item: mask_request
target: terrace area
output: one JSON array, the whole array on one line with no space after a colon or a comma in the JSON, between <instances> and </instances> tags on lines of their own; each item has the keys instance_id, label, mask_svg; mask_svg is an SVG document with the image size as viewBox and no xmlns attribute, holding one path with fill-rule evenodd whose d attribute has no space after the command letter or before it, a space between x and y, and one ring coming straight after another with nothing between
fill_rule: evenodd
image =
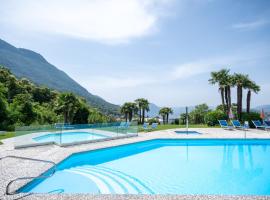
<instances>
[{"instance_id":1,"label":"terrace area","mask_svg":"<svg viewBox=\"0 0 270 200\"><path fill-rule=\"evenodd\" d=\"M123 138L118 140L102 141L103 142L83 144L74 146L63 147L53 144L48 145L18 149L14 149L14 138L4 139L0 149L0 157L11 156L9 155L28 157L36 159L46 159L58 163L74 153L105 148L143 141L166 138L167 139L196 139L200 140L211 139L244 139L248 140L253 139L270 139L270 132L259 130L252 130L246 131L236 130L230 131L217 128L192 128L189 130L191 134L185 134L186 129L180 128L176 129L164 130L159 131L138 133L138 137ZM76 199L74 198L83 199L210 199L267 199L270 197L264 196L237 196L195 195L197 196L189 195L115 195L117 194L107 195L79 194L29 194L19 194L11 196L4 196L8 182L19 177L32 176L38 176L51 167L51 165L49 165L26 161L19 161L15 159L8 158L1 161L1 172L0 187L1 198L10 199L19 198L23 196L23 199ZM23 181L24 182L16 182L12 185L11 190L16 190L27 182ZM193 131L201 134L192 134Z\"/></svg>"}]
</instances>

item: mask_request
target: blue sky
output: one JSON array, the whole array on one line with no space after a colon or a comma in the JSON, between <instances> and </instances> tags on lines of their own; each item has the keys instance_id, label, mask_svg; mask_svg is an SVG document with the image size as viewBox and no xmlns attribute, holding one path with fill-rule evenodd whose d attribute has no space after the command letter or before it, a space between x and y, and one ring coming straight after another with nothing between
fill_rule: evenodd
<instances>
[{"instance_id":1,"label":"blue sky","mask_svg":"<svg viewBox=\"0 0 270 200\"><path fill-rule=\"evenodd\" d=\"M270 104L270 0L139 0L61 0L57 1L49 0L24 0L20 1L12 0L0 0L0 37L16 46L31 49L40 53L50 62L69 75L92 93L100 96L113 103L117 104L143 97L160 106L177 106L194 105L206 102L210 105L216 105L220 103L220 99L217 88L208 84L210 72L226 67L231 69L232 73L237 72L246 73L261 86L261 92L253 97L252 106ZM235 101L235 93L233 89L233 101Z\"/></svg>"}]
</instances>

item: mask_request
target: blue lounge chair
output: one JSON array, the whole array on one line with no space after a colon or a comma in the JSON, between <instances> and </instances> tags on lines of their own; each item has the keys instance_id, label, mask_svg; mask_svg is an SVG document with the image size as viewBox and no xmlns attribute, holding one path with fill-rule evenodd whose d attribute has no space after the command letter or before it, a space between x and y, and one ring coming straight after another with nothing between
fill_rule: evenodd
<instances>
[{"instance_id":1,"label":"blue lounge chair","mask_svg":"<svg viewBox=\"0 0 270 200\"><path fill-rule=\"evenodd\" d=\"M244 125L240 125L242 124L238 121L240 120L231 120L232 124L234 128L244 130L245 129L246 131L249 127Z\"/></svg>"},{"instance_id":2,"label":"blue lounge chair","mask_svg":"<svg viewBox=\"0 0 270 200\"><path fill-rule=\"evenodd\" d=\"M253 123L257 130L258 129L270 130L270 126L266 126L262 124L260 120L252 120Z\"/></svg>"},{"instance_id":3,"label":"blue lounge chair","mask_svg":"<svg viewBox=\"0 0 270 200\"><path fill-rule=\"evenodd\" d=\"M151 127L152 129L156 129L158 125L158 123L152 123Z\"/></svg>"},{"instance_id":4,"label":"blue lounge chair","mask_svg":"<svg viewBox=\"0 0 270 200\"><path fill-rule=\"evenodd\" d=\"M264 120L264 124L267 126L270 126L270 121Z\"/></svg>"},{"instance_id":5,"label":"blue lounge chair","mask_svg":"<svg viewBox=\"0 0 270 200\"><path fill-rule=\"evenodd\" d=\"M149 130L149 123L145 123L143 124L143 128L146 132L146 130Z\"/></svg>"},{"instance_id":6,"label":"blue lounge chair","mask_svg":"<svg viewBox=\"0 0 270 200\"><path fill-rule=\"evenodd\" d=\"M226 130L232 130L235 128L233 126L229 126L226 120L218 120L221 127L222 128Z\"/></svg>"}]
</instances>

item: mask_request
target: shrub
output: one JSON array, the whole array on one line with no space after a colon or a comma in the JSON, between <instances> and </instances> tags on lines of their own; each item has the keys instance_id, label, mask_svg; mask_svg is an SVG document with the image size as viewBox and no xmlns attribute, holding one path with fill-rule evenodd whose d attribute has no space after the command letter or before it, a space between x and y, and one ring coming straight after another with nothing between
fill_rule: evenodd
<instances>
[{"instance_id":1,"label":"shrub","mask_svg":"<svg viewBox=\"0 0 270 200\"><path fill-rule=\"evenodd\" d=\"M225 119L227 118L225 113L223 111L219 110L216 110L208 112L205 116L205 121L208 126L214 126L219 124L218 121L219 120Z\"/></svg>"},{"instance_id":2,"label":"shrub","mask_svg":"<svg viewBox=\"0 0 270 200\"><path fill-rule=\"evenodd\" d=\"M182 113L180 116L180 120L179 123L183 125L186 124L186 120L187 116L186 113ZM190 118L190 115L188 115L188 118Z\"/></svg>"},{"instance_id":3,"label":"shrub","mask_svg":"<svg viewBox=\"0 0 270 200\"><path fill-rule=\"evenodd\" d=\"M255 112L251 112L249 113L242 113L242 122L247 121L249 122L249 126L252 128L255 128L252 122L252 120L260 120L260 113Z\"/></svg>"},{"instance_id":4,"label":"shrub","mask_svg":"<svg viewBox=\"0 0 270 200\"><path fill-rule=\"evenodd\" d=\"M151 125L153 123L158 123L159 125L159 120L155 118L150 118L152 119L148 119L147 122L148 123Z\"/></svg>"},{"instance_id":5,"label":"shrub","mask_svg":"<svg viewBox=\"0 0 270 200\"><path fill-rule=\"evenodd\" d=\"M190 121L191 123L196 124L204 124L205 122L205 116L209 111L209 106L208 108L207 104L202 104L195 106L195 109L189 113Z\"/></svg>"},{"instance_id":6,"label":"shrub","mask_svg":"<svg viewBox=\"0 0 270 200\"><path fill-rule=\"evenodd\" d=\"M178 118L174 120L174 124L179 125L179 121L180 121Z\"/></svg>"}]
</instances>

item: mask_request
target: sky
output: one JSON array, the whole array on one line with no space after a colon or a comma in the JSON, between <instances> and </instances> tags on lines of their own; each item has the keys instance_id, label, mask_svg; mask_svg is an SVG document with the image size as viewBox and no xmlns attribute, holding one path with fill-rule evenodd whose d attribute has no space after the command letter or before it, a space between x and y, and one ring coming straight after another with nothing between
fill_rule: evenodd
<instances>
[{"instance_id":1,"label":"sky","mask_svg":"<svg viewBox=\"0 0 270 200\"><path fill-rule=\"evenodd\" d=\"M248 74L251 79L261 86L260 93L252 96L252 106L270 104L270 0L122 0L27 0L0 0L0 38L16 46L33 50L43 55L48 61L67 73L71 77L93 94L100 96L110 102L118 105L143 97L160 106L189 106L204 103L213 106L220 104L220 98L217 86L209 85L210 72L226 68L230 69L232 74L236 72ZM235 88L232 92L233 102L237 101Z\"/></svg>"}]
</instances>

